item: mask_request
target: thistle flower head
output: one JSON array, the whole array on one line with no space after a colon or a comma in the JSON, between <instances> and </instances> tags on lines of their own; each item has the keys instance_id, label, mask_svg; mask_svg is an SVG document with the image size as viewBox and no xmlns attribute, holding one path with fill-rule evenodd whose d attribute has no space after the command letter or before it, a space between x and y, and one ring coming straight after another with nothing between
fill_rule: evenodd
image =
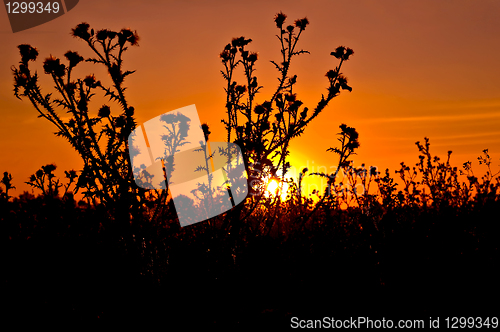
<instances>
[{"instance_id":1,"label":"thistle flower head","mask_svg":"<svg viewBox=\"0 0 500 332\"><path fill-rule=\"evenodd\" d=\"M49 164L45 166L42 166L43 172L46 174L50 174L56 169L56 165L54 164Z\"/></svg>"},{"instance_id":2,"label":"thistle flower head","mask_svg":"<svg viewBox=\"0 0 500 332\"><path fill-rule=\"evenodd\" d=\"M125 126L126 122L125 118L122 116L115 118L115 126L117 127L121 127Z\"/></svg>"},{"instance_id":3,"label":"thistle flower head","mask_svg":"<svg viewBox=\"0 0 500 332\"><path fill-rule=\"evenodd\" d=\"M283 24L285 21L287 17L284 13L281 12L277 14L276 15L274 19L275 22L277 27L280 28L282 28Z\"/></svg>"},{"instance_id":4,"label":"thistle flower head","mask_svg":"<svg viewBox=\"0 0 500 332\"><path fill-rule=\"evenodd\" d=\"M72 33L73 37L77 37L82 39L88 42L89 41L91 36L88 30L89 30L90 25L88 23L84 22L79 24L74 28L72 29Z\"/></svg>"},{"instance_id":5,"label":"thistle flower head","mask_svg":"<svg viewBox=\"0 0 500 332\"><path fill-rule=\"evenodd\" d=\"M241 94L245 93L247 90L246 86L244 85L237 85L235 88L236 93Z\"/></svg>"},{"instance_id":6,"label":"thistle flower head","mask_svg":"<svg viewBox=\"0 0 500 332\"><path fill-rule=\"evenodd\" d=\"M126 39L132 36L133 34L133 32L129 29L123 29L120 31L122 34Z\"/></svg>"},{"instance_id":7,"label":"thistle flower head","mask_svg":"<svg viewBox=\"0 0 500 332\"><path fill-rule=\"evenodd\" d=\"M127 39L133 47L134 46L138 46L139 37L137 33L134 30L134 33Z\"/></svg>"},{"instance_id":8,"label":"thistle flower head","mask_svg":"<svg viewBox=\"0 0 500 332\"><path fill-rule=\"evenodd\" d=\"M52 74L56 76L57 77L63 77L65 74L65 65L60 63L60 59L51 56L45 60L43 66L44 70L46 74Z\"/></svg>"},{"instance_id":9,"label":"thistle flower head","mask_svg":"<svg viewBox=\"0 0 500 332\"><path fill-rule=\"evenodd\" d=\"M359 147L360 145L358 140L359 136L359 135L354 127L349 127L345 124L342 124L339 126L342 132L339 134L344 135L349 139L349 140L346 146L350 149L353 150Z\"/></svg>"},{"instance_id":10,"label":"thistle flower head","mask_svg":"<svg viewBox=\"0 0 500 332\"><path fill-rule=\"evenodd\" d=\"M211 130L210 132L208 124L204 123L201 126L204 134L205 140L206 141L210 140L209 139L209 135L211 134Z\"/></svg>"},{"instance_id":11,"label":"thistle flower head","mask_svg":"<svg viewBox=\"0 0 500 332\"><path fill-rule=\"evenodd\" d=\"M96 37L98 40L103 41L108 37L108 32L110 32L106 29L102 29L97 32Z\"/></svg>"},{"instance_id":12,"label":"thistle flower head","mask_svg":"<svg viewBox=\"0 0 500 332\"><path fill-rule=\"evenodd\" d=\"M266 112L266 108L262 105L258 105L254 108L254 112L257 114L262 114Z\"/></svg>"},{"instance_id":13,"label":"thistle flower head","mask_svg":"<svg viewBox=\"0 0 500 332\"><path fill-rule=\"evenodd\" d=\"M332 53L330 54L338 59L343 59L341 60L346 61L348 60L350 56L354 54L354 52L351 48L347 48L343 46L338 46L334 52L330 52Z\"/></svg>"},{"instance_id":14,"label":"thistle flower head","mask_svg":"<svg viewBox=\"0 0 500 332\"><path fill-rule=\"evenodd\" d=\"M130 42L131 45L134 46L138 45L139 37L135 30L133 33L130 29L123 29L118 33L119 43L122 47L124 45L126 41Z\"/></svg>"},{"instance_id":15,"label":"thistle flower head","mask_svg":"<svg viewBox=\"0 0 500 332\"><path fill-rule=\"evenodd\" d=\"M248 61L253 63L254 62L258 60L258 53L253 52L251 53L250 53L248 57Z\"/></svg>"},{"instance_id":16,"label":"thistle flower head","mask_svg":"<svg viewBox=\"0 0 500 332\"><path fill-rule=\"evenodd\" d=\"M69 51L64 54L64 55L70 63L69 66L71 68L75 66L79 63L85 59L76 52L70 51Z\"/></svg>"},{"instance_id":17,"label":"thistle flower head","mask_svg":"<svg viewBox=\"0 0 500 332\"><path fill-rule=\"evenodd\" d=\"M22 44L18 46L19 51L20 49L21 59L22 57L21 62L26 65L30 60L35 61L39 53L38 53L37 49L28 44Z\"/></svg>"},{"instance_id":18,"label":"thistle flower head","mask_svg":"<svg viewBox=\"0 0 500 332\"><path fill-rule=\"evenodd\" d=\"M219 56L222 60L224 62L228 61L229 60L231 55L229 51L227 50L225 50L221 52Z\"/></svg>"},{"instance_id":19,"label":"thistle flower head","mask_svg":"<svg viewBox=\"0 0 500 332\"><path fill-rule=\"evenodd\" d=\"M299 28L301 30L305 30L306 26L310 23L309 22L307 18L302 18L304 19L298 19L294 22L295 26Z\"/></svg>"},{"instance_id":20,"label":"thistle flower head","mask_svg":"<svg viewBox=\"0 0 500 332\"><path fill-rule=\"evenodd\" d=\"M289 93L291 94L286 94L285 96L285 100L289 102L294 102L296 99L296 94L293 94Z\"/></svg>"},{"instance_id":21,"label":"thistle flower head","mask_svg":"<svg viewBox=\"0 0 500 332\"><path fill-rule=\"evenodd\" d=\"M337 71L333 70L329 70L326 74L325 76L331 81L332 81L336 78L338 74Z\"/></svg>"},{"instance_id":22,"label":"thistle flower head","mask_svg":"<svg viewBox=\"0 0 500 332\"><path fill-rule=\"evenodd\" d=\"M125 112L125 115L129 117L133 116L135 112L135 108L131 106L130 108L129 106Z\"/></svg>"},{"instance_id":23,"label":"thistle flower head","mask_svg":"<svg viewBox=\"0 0 500 332\"><path fill-rule=\"evenodd\" d=\"M98 116L102 118L103 117L108 117L110 114L110 107L106 105L104 105L99 109L98 114Z\"/></svg>"},{"instance_id":24,"label":"thistle flower head","mask_svg":"<svg viewBox=\"0 0 500 332\"><path fill-rule=\"evenodd\" d=\"M78 176L75 170L71 169L73 170L67 171L65 171L65 174L66 178L69 178L71 182L77 177L78 177Z\"/></svg>"},{"instance_id":25,"label":"thistle flower head","mask_svg":"<svg viewBox=\"0 0 500 332\"><path fill-rule=\"evenodd\" d=\"M93 75L89 75L84 78L83 81L88 87L94 87L94 86L96 82L95 76L92 74Z\"/></svg>"}]
</instances>

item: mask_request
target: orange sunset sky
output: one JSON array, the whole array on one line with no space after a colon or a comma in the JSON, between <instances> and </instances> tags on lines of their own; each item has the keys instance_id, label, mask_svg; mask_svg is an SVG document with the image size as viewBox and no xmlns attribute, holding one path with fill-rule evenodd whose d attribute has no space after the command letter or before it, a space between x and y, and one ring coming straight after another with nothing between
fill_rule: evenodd
<instances>
[{"instance_id":1,"label":"orange sunset sky","mask_svg":"<svg viewBox=\"0 0 500 332\"><path fill-rule=\"evenodd\" d=\"M20 101L13 96L12 65L17 65L20 59L17 44L31 44L41 53L33 67L43 74L42 61L50 55L61 57L68 50L77 51L85 57L91 55L84 42L70 36L71 28L84 21L96 30L130 28L138 32L140 46L131 48L124 55L126 69L137 71L125 81L128 99L135 108L137 122L141 123L162 113L192 104L196 105L201 121L209 123L212 133L210 140L224 140L223 124L225 98L219 53L233 37L244 36L253 40L248 49L259 52L256 75L263 86L260 102L269 97L276 84L277 71L269 60L279 60L278 30L273 20L275 14L282 10L288 17L287 24L298 18L308 17L310 24L301 36L300 47L312 53L299 56L291 66L291 72L298 75L297 94L307 107L314 108L327 86L326 72L339 64L329 53L341 45L352 48L355 53L342 69L353 89L332 100L325 112L313 121L302 136L292 141L290 161L297 170L307 166L312 171L327 170L338 162L334 155L325 150L336 145L336 134L341 123L356 127L360 135L360 147L354 159L355 166L365 163L394 171L402 160L412 167L419 159L415 142L430 138L431 152L445 159L447 150L452 150L452 165L459 166L470 159L477 175L484 173L476 161L482 150L488 148L493 159L493 170L500 170L500 2L495 0L413 1L387 0L343 1L329 0L293 1L178 1L82 0L74 9L61 17L37 27L13 34L4 8L0 12L0 171L12 172L16 196L30 188L24 182L44 164L55 163L58 168L55 174L62 176L64 170L79 169L82 165L77 154L65 140L54 136L55 127L46 120L37 118L37 113L28 100ZM99 80L106 80L93 64L78 65L84 74L95 73ZM94 102L94 113L102 105ZM50 92L46 83L44 93Z\"/></svg>"}]
</instances>

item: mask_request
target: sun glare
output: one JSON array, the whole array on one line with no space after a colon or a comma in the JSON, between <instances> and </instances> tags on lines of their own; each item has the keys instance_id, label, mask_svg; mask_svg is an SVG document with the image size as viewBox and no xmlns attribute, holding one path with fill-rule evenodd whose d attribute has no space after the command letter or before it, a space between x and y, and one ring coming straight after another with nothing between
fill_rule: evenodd
<instances>
[{"instance_id":1,"label":"sun glare","mask_svg":"<svg viewBox=\"0 0 500 332\"><path fill-rule=\"evenodd\" d=\"M267 189L265 195L266 197L275 196L279 194L281 198L282 201L286 200L288 185L285 183L281 183L281 185L275 180L271 180L268 182Z\"/></svg>"},{"instance_id":2,"label":"sun glare","mask_svg":"<svg viewBox=\"0 0 500 332\"><path fill-rule=\"evenodd\" d=\"M268 192L273 193L271 194L275 194L277 189L278 189L278 184L276 180L271 180L268 184L267 188Z\"/></svg>"}]
</instances>

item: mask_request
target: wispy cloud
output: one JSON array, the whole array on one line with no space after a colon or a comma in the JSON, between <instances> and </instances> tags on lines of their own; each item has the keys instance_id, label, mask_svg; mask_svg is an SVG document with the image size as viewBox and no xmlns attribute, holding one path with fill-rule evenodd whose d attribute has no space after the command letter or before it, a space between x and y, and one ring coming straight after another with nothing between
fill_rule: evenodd
<instances>
[{"instance_id":1,"label":"wispy cloud","mask_svg":"<svg viewBox=\"0 0 500 332\"><path fill-rule=\"evenodd\" d=\"M500 111L495 112L466 114L442 115L413 116L411 117L395 117L377 118L365 119L365 121L370 122L376 122L380 123L385 122L423 122L430 121L434 122L439 121L466 121L477 120L492 119L496 118L500 119Z\"/></svg>"},{"instance_id":2,"label":"wispy cloud","mask_svg":"<svg viewBox=\"0 0 500 332\"><path fill-rule=\"evenodd\" d=\"M492 132L486 132L469 134L449 135L439 136L435 136L432 138L439 140L445 140L454 139L452 140L464 139L479 138L493 136L499 138L500 138L500 131L494 131Z\"/></svg>"}]
</instances>

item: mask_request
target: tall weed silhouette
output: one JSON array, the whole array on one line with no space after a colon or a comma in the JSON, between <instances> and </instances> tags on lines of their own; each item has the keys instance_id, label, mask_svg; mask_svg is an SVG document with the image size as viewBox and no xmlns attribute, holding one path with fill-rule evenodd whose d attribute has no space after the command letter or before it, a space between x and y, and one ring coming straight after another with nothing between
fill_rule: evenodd
<instances>
[{"instance_id":1,"label":"tall weed silhouette","mask_svg":"<svg viewBox=\"0 0 500 332\"><path fill-rule=\"evenodd\" d=\"M278 72L278 85L267 98L258 98L263 86L259 85L255 72L258 59L258 53L250 51L247 46L253 41L242 36L234 39L225 46L220 55L223 66L222 75L225 81L226 105L227 118L221 121L226 125L227 141L237 143L243 150L248 179L248 186L250 195L244 215L240 216L241 207L232 212L234 218L233 223L239 223L246 218L260 205L264 203L264 193L270 178L285 182L287 172L291 166L288 160L290 143L292 139L301 135L309 124L324 110L331 100L340 94L341 90L353 91L347 83L347 79L340 71L344 62L349 60L354 53L352 49L340 45L330 54L339 61L338 66L326 73L327 81L327 93L323 95L312 110L305 106L294 91L299 78L291 73L292 63L296 57L310 52L299 48L298 43L310 22L307 18L297 19L293 24L285 25L287 16L281 12L275 16L274 21L278 30L277 36L280 46L281 57L279 61L271 61ZM239 84L235 78L238 70L243 72L244 80Z\"/></svg>"},{"instance_id":2,"label":"tall weed silhouette","mask_svg":"<svg viewBox=\"0 0 500 332\"><path fill-rule=\"evenodd\" d=\"M132 171L128 155L128 144L127 137L136 126L133 107L127 101L124 83L126 78L135 71L124 70L123 56L130 46L137 46L139 38L136 33L128 29L113 31L105 29L94 32L87 23L81 23L72 30L72 35L85 42L95 56L85 59L77 52L71 50L64 54L65 60L51 56L43 60L43 72L51 78L54 85L55 94L42 92L37 71L31 69L30 63L37 60L40 51L30 45L23 44L18 46L21 56L21 60L18 66L12 68L14 76L14 95L20 99L25 98L30 101L41 117L52 123L57 129L56 135L65 138L79 154L83 162L83 167L76 184L76 192L82 189L84 195L103 204L119 213L130 208L139 209L138 198L141 194L132 183ZM83 62L88 62L105 67L111 79L111 86L106 86L92 74L77 79L73 74L73 70ZM93 96L100 92L117 106L104 105L95 107L92 103ZM43 181L43 177L36 177L31 183L44 187L36 181ZM50 182L51 175L46 173Z\"/></svg>"}]
</instances>

